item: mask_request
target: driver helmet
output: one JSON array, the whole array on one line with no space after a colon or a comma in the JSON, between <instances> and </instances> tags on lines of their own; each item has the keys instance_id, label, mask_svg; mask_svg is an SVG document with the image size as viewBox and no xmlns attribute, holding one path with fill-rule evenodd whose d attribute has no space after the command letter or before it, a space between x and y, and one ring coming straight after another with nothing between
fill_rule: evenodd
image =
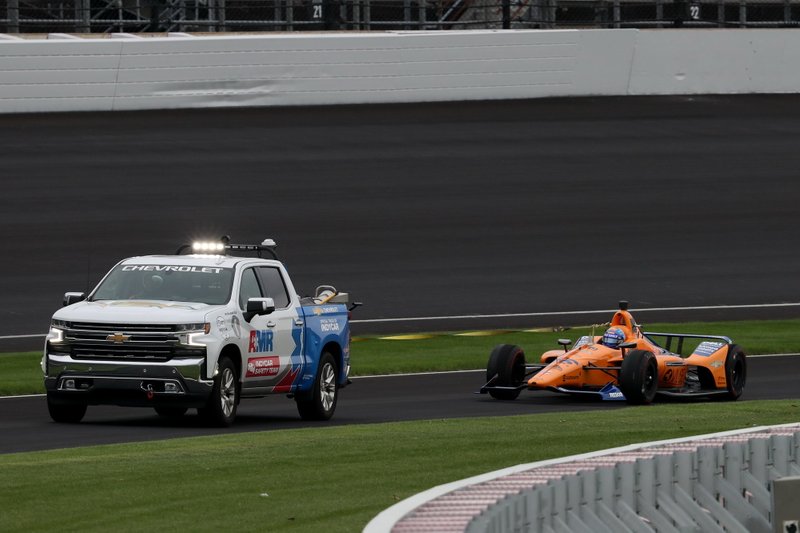
<instances>
[{"instance_id":1,"label":"driver helmet","mask_svg":"<svg viewBox=\"0 0 800 533\"><path fill-rule=\"evenodd\" d=\"M624 332L621 328L615 327L610 327L604 334L602 338L602 344L609 347L616 348L622 343L624 342L626 337Z\"/></svg>"}]
</instances>

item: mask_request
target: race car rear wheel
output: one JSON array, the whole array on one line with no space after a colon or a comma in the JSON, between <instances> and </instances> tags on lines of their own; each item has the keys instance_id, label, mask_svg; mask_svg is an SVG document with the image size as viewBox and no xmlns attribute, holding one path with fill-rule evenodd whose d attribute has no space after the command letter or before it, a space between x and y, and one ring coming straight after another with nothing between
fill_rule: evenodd
<instances>
[{"instance_id":1,"label":"race car rear wheel","mask_svg":"<svg viewBox=\"0 0 800 533\"><path fill-rule=\"evenodd\" d=\"M524 352L520 347L515 345L503 344L495 347L491 353L487 365L486 378L488 382L497 376L491 384L492 386L515 387L521 385L524 379L526 368ZM519 396L520 390L490 390L489 393L493 398L501 400L514 400Z\"/></svg>"},{"instance_id":2,"label":"race car rear wheel","mask_svg":"<svg viewBox=\"0 0 800 533\"><path fill-rule=\"evenodd\" d=\"M656 359L652 352L643 350L631 350L624 357L619 376L619 387L629 404L639 405L652 403L658 386L658 371Z\"/></svg>"},{"instance_id":3,"label":"race car rear wheel","mask_svg":"<svg viewBox=\"0 0 800 533\"><path fill-rule=\"evenodd\" d=\"M733 401L738 399L743 392L746 381L747 370L745 353L740 346L734 344L729 346L725 364L726 382L727 393L726 398Z\"/></svg>"},{"instance_id":4,"label":"race car rear wheel","mask_svg":"<svg viewBox=\"0 0 800 533\"><path fill-rule=\"evenodd\" d=\"M60 423L79 423L85 415L88 406L84 404L62 404L53 401L48 393L47 401L48 411L53 421Z\"/></svg>"},{"instance_id":5,"label":"race car rear wheel","mask_svg":"<svg viewBox=\"0 0 800 533\"><path fill-rule=\"evenodd\" d=\"M329 420L334 414L338 398L338 370L333 356L328 352L324 352L321 356L317 373L314 383L309 391L297 394L295 398L300 416L305 420Z\"/></svg>"}]
</instances>

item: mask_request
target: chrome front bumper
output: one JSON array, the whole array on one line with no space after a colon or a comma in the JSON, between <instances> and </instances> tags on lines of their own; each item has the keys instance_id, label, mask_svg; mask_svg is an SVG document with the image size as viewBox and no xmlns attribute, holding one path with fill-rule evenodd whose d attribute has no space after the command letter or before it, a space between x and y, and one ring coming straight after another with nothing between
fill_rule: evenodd
<instances>
[{"instance_id":1,"label":"chrome front bumper","mask_svg":"<svg viewBox=\"0 0 800 533\"><path fill-rule=\"evenodd\" d=\"M204 380L206 357L198 356L175 358L165 362L92 360L76 359L64 354L48 354L45 379L45 387L51 400L66 403L109 404L142 406L155 405L182 405L188 407L203 406L211 392L214 380Z\"/></svg>"}]
</instances>

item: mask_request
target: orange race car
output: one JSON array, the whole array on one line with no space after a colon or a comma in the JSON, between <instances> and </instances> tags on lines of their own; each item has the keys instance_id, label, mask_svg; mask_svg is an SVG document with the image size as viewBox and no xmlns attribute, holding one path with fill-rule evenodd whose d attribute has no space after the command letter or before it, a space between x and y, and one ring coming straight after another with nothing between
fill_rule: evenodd
<instances>
[{"instance_id":1,"label":"orange race car","mask_svg":"<svg viewBox=\"0 0 800 533\"><path fill-rule=\"evenodd\" d=\"M542 389L572 394L593 395L605 400L625 400L631 404L649 404L657 394L676 397L706 397L717 396L734 401L742 394L746 379L746 357L744 351L729 338L722 336L643 332L627 309L628 303L622 301L603 335L582 336L570 350L571 340L558 339L562 349L548 351L541 355L541 365L526 365L524 351L518 346L505 344L496 346L491 353L487 366L486 383L479 391L501 400L515 400L523 389L537 390ZM680 355L690 351L688 356Z\"/></svg>"}]
</instances>

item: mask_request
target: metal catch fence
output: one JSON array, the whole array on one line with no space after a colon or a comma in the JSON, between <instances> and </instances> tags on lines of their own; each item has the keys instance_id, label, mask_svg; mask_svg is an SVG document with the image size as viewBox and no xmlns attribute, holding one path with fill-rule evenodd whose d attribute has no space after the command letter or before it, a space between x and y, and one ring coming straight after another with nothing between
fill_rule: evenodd
<instances>
[{"instance_id":1,"label":"metal catch fence","mask_svg":"<svg viewBox=\"0 0 800 533\"><path fill-rule=\"evenodd\" d=\"M190 32L334 31L417 30L600 28L726 27L792 27L800 25L800 0L446 0L50 0L0 0L0 33L35 33Z\"/></svg>"}]
</instances>

